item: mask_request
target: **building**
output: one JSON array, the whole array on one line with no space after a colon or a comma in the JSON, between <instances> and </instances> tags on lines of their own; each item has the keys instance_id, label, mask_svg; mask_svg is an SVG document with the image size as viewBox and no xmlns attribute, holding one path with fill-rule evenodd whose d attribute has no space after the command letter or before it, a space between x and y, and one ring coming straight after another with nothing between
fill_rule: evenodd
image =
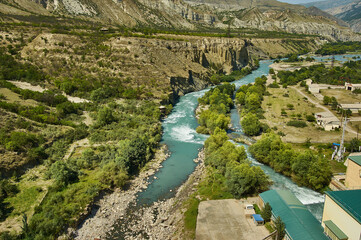
<instances>
[{"instance_id":1,"label":"building","mask_svg":"<svg viewBox=\"0 0 361 240\"><path fill-rule=\"evenodd\" d=\"M322 221L322 225L324 228L325 233L330 239L335 240L361 240L361 190L348 190L346 191L332 191L326 192L325 202L324 207Z\"/></svg>"},{"instance_id":2,"label":"building","mask_svg":"<svg viewBox=\"0 0 361 240\"><path fill-rule=\"evenodd\" d=\"M348 157L346 162L347 166L345 182L345 186L349 189L361 189L361 156L359 155L357 156L350 156Z\"/></svg>"},{"instance_id":3,"label":"building","mask_svg":"<svg viewBox=\"0 0 361 240\"><path fill-rule=\"evenodd\" d=\"M340 120L336 117L330 112L319 112L321 113L316 113L315 116L317 124L323 128L327 131L333 130L337 128L340 128Z\"/></svg>"},{"instance_id":4,"label":"building","mask_svg":"<svg viewBox=\"0 0 361 240\"><path fill-rule=\"evenodd\" d=\"M351 110L352 113L359 113L357 112L361 111L361 103L356 103L358 104L339 104L338 107L344 110Z\"/></svg>"},{"instance_id":5,"label":"building","mask_svg":"<svg viewBox=\"0 0 361 240\"><path fill-rule=\"evenodd\" d=\"M273 220L279 216L285 224L285 228L286 234L285 239L290 240L329 240L324 233L320 223L304 205L298 200L294 194L287 190L270 190L265 192L264 192L259 195L260 199L259 205L263 208L265 203L269 203L272 209L272 218Z\"/></svg>"},{"instance_id":6,"label":"building","mask_svg":"<svg viewBox=\"0 0 361 240\"><path fill-rule=\"evenodd\" d=\"M357 84L347 83L346 81L345 85L345 89L351 91L353 91L357 89L361 89L361 84Z\"/></svg>"}]
</instances>

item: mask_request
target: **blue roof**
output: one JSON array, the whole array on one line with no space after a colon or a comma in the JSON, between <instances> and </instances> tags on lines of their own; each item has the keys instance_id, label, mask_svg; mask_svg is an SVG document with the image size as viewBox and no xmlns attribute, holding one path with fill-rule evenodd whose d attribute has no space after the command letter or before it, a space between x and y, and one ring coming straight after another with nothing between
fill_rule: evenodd
<instances>
[{"instance_id":1,"label":"blue roof","mask_svg":"<svg viewBox=\"0 0 361 240\"><path fill-rule=\"evenodd\" d=\"M272 209L272 214L276 217L280 216L282 220L285 224L286 231L289 236L294 240L328 240L328 238L324 235L322 227L320 223L312 214L290 191L286 190L270 190L260 194L260 196L265 203L268 202Z\"/></svg>"},{"instance_id":2,"label":"blue roof","mask_svg":"<svg viewBox=\"0 0 361 240\"><path fill-rule=\"evenodd\" d=\"M264 221L264 220L261 216L260 214L252 214L252 215L254 219L254 220L258 222L259 221Z\"/></svg>"}]
</instances>

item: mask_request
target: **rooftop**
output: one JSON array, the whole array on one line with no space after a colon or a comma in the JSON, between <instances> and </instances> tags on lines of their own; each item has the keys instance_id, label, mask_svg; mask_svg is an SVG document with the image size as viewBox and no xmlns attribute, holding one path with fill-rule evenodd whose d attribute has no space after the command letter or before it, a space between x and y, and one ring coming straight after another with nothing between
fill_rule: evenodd
<instances>
[{"instance_id":1,"label":"rooftop","mask_svg":"<svg viewBox=\"0 0 361 240\"><path fill-rule=\"evenodd\" d=\"M326 194L333 200L357 221L361 224L361 200L360 202L361 196L361 188L360 190L356 190L338 191L327 191Z\"/></svg>"},{"instance_id":2,"label":"rooftop","mask_svg":"<svg viewBox=\"0 0 361 240\"><path fill-rule=\"evenodd\" d=\"M286 227L286 231L290 237L294 240L302 240L306 239L311 240L327 240L328 238L324 235L322 227L320 223L311 213L290 191L286 190L270 190L260 194L260 196L264 202L269 202L272 208L272 212L275 217L280 216Z\"/></svg>"},{"instance_id":3,"label":"rooftop","mask_svg":"<svg viewBox=\"0 0 361 240\"><path fill-rule=\"evenodd\" d=\"M342 107L341 108L345 109L346 107L346 109L349 108L357 108L355 109L361 108L361 104L359 103L355 103L357 104L338 104Z\"/></svg>"},{"instance_id":4,"label":"rooftop","mask_svg":"<svg viewBox=\"0 0 361 240\"><path fill-rule=\"evenodd\" d=\"M360 166L361 166L361 155L356 155L352 156L348 156L348 159L352 160L354 162Z\"/></svg>"}]
</instances>

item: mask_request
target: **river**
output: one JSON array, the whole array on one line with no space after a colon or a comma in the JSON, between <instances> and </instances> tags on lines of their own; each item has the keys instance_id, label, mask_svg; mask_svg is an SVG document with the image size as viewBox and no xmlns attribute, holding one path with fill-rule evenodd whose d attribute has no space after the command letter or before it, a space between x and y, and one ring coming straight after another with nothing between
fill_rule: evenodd
<instances>
[{"instance_id":1,"label":"river","mask_svg":"<svg viewBox=\"0 0 361 240\"><path fill-rule=\"evenodd\" d=\"M199 151L203 146L204 141L207 139L208 135L198 134L195 129L198 125L195 115L195 110L198 104L197 99L202 96L209 89L205 89L200 91L190 93L180 98L178 103L174 107L171 113L162 123L163 129L163 133L162 144L166 144L171 154L169 158L162 163L162 167L155 175L150 178L148 188L138 194L138 206L145 205L150 205L156 201L170 198L175 195L176 190L181 184L185 182L189 175L194 171L196 164L193 160L197 157ZM280 174L276 173L273 169L258 162L247 153L253 165L260 166L273 182L271 189L286 189L294 193L301 202L306 205L313 215L320 221L322 216L322 212L324 199L323 195L310 189L304 187L300 187L290 179ZM268 60L266 61L261 61L259 68L243 78L233 82L237 88L245 84L254 82L255 78L268 74L272 61ZM236 109L232 109L231 114L231 122L236 133L243 134L242 129L239 123L240 117ZM342 55L335 56L335 60L343 62L360 55ZM316 61L323 61L331 57L317 57ZM244 146L248 149L248 145L240 144Z\"/></svg>"}]
</instances>

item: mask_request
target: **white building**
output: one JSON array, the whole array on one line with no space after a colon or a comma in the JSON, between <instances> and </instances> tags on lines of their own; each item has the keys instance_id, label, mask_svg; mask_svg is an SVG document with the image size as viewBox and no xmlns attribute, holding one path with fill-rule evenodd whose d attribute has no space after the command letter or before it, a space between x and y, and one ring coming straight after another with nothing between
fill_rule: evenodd
<instances>
[{"instance_id":1,"label":"white building","mask_svg":"<svg viewBox=\"0 0 361 240\"><path fill-rule=\"evenodd\" d=\"M331 113L329 112L319 112L321 113L316 113L315 116L317 124L323 128L327 131L333 130L337 128L340 128L340 120Z\"/></svg>"}]
</instances>

